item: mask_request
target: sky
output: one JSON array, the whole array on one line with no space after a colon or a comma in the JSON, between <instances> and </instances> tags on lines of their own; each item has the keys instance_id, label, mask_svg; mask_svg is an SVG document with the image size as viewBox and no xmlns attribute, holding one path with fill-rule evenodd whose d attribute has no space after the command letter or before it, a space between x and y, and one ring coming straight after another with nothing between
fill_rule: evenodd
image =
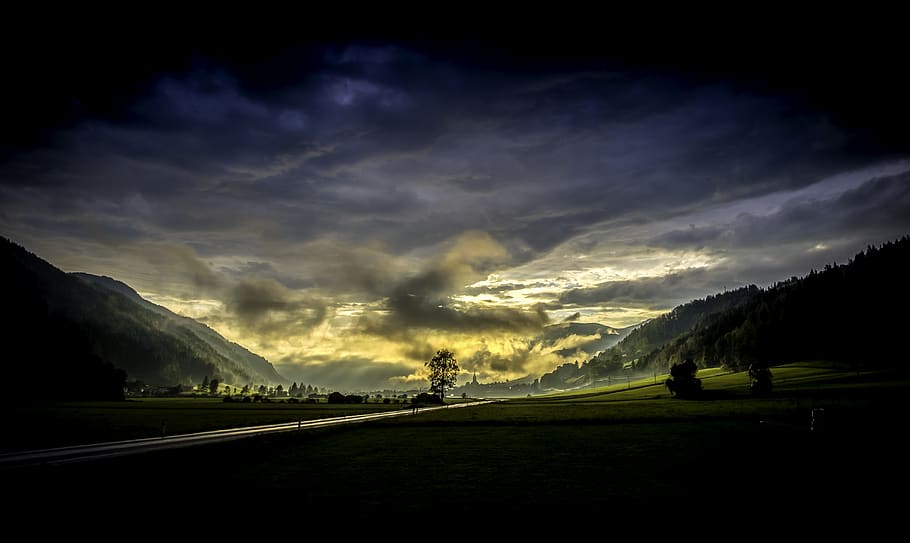
<instances>
[{"instance_id":1,"label":"sky","mask_svg":"<svg viewBox=\"0 0 910 543\"><path fill-rule=\"evenodd\" d=\"M551 345L535 340L546 326L567 322L595 322L619 328L635 325L691 300L753 283L760 287L846 260L860 250L910 233L910 84L904 81L898 17L862 17L854 12L834 22L811 17L770 16L708 24L557 17L536 28L494 21L458 31L422 25L251 16L230 26L154 18L144 27L126 16L116 24L25 17L3 40L3 127L0 142L0 233L64 270L111 276L128 284L147 299L199 320L271 361L289 379L343 390L426 387L425 363L441 348L453 349L465 380L500 381L538 375L595 353L556 354L592 338L571 336ZM880 315L844 315L845 323L874 322Z\"/></svg>"}]
</instances>

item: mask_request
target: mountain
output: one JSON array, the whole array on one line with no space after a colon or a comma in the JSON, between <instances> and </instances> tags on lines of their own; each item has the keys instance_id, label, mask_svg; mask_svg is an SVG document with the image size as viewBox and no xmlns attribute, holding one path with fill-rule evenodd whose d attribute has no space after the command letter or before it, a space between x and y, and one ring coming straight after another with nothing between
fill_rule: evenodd
<instances>
[{"instance_id":1,"label":"mountain","mask_svg":"<svg viewBox=\"0 0 910 543\"><path fill-rule=\"evenodd\" d=\"M766 289L749 288L748 296L726 309L706 316L672 339L636 354L635 369L664 372L674 363L690 358L701 367L721 366L736 370L747 369L751 364L774 365L810 359L821 359L843 363L851 367L887 367L905 363L907 318L904 313L910 301L910 235L876 247L870 246L858 253L845 264L829 264L821 271L811 270L807 275L783 280ZM603 360L626 356L618 352L625 348L623 342L597 358ZM653 321L640 329L643 334L649 334ZM631 333L626 341L634 340Z\"/></svg>"},{"instance_id":2,"label":"mountain","mask_svg":"<svg viewBox=\"0 0 910 543\"><path fill-rule=\"evenodd\" d=\"M226 339L209 327L144 300L129 286L109 278L80 273L66 273L7 239L0 237L0 281L7 318L0 340L9 356L5 365L7 376L55 395L75 398L109 396L91 391L93 381L85 374L116 381L116 375L153 384L168 385L200 383L206 376L234 384L283 384L287 381L265 359Z\"/></svg>"},{"instance_id":3,"label":"mountain","mask_svg":"<svg viewBox=\"0 0 910 543\"><path fill-rule=\"evenodd\" d=\"M220 367L220 375L231 373L241 378L244 374L250 375L256 383L275 384L286 383L287 379L278 373L274 366L263 357L251 352L238 344L228 340L209 327L193 319L174 313L166 308L147 301L129 286L121 282L105 276L99 276L83 273L74 273L78 278L122 294L142 308L162 316L175 328L185 328L211 347L218 354L231 364L226 367ZM231 381L235 383L251 382L242 380Z\"/></svg>"},{"instance_id":4,"label":"mountain","mask_svg":"<svg viewBox=\"0 0 910 543\"><path fill-rule=\"evenodd\" d=\"M543 332L534 340L548 350L556 347L561 347L553 351L564 357L578 356L585 358L592 356L616 344L630 333L635 327L621 328L614 328L603 324L595 323L563 322L545 327Z\"/></svg>"},{"instance_id":5,"label":"mountain","mask_svg":"<svg viewBox=\"0 0 910 543\"><path fill-rule=\"evenodd\" d=\"M811 359L824 359L855 367L880 367L902 363L907 320L903 313L910 301L910 235L877 247L871 246L858 253L845 264L830 264L820 271L812 270L803 277L791 277L765 289L751 285L688 302L659 317L623 331L621 339L582 363L566 363L539 377L540 390L565 389L589 386L610 376L621 376L629 373L666 373L673 364L690 358L700 367L722 366L734 370L744 370L752 364L773 365ZM568 337L570 328L545 331L543 337ZM844 324L858 320L862 325Z\"/></svg>"},{"instance_id":6,"label":"mountain","mask_svg":"<svg viewBox=\"0 0 910 543\"><path fill-rule=\"evenodd\" d=\"M626 328L618 329L598 324L563 323L547 327L542 335L542 341L549 341L553 344L574 334L581 336L599 334L601 339L578 344L577 349L564 349L556 351L567 358L577 351L582 362L566 363L539 377L541 390L554 389L571 389L590 385L597 380L608 376L623 375L625 370L642 355L653 351L682 336L688 331L712 316L745 303L760 291L756 286L749 286L700 299L678 306L665 315Z\"/></svg>"},{"instance_id":7,"label":"mountain","mask_svg":"<svg viewBox=\"0 0 910 543\"><path fill-rule=\"evenodd\" d=\"M624 366L680 337L709 318L747 303L760 293L760 289L754 285L744 287L709 296L682 304L665 314L650 320L630 331L614 347L603 352L591 359L589 363L595 368L598 374L605 375L621 371Z\"/></svg>"},{"instance_id":8,"label":"mountain","mask_svg":"<svg viewBox=\"0 0 910 543\"><path fill-rule=\"evenodd\" d=\"M545 327L544 331L535 341L540 343L543 347L553 351L565 358L576 358L575 362L566 363L540 376L538 390L557 389L570 389L589 384L592 374L586 363L579 367L578 359L584 360L598 355L619 343L641 325L637 325L624 328L616 328L597 323L564 322Z\"/></svg>"}]
</instances>

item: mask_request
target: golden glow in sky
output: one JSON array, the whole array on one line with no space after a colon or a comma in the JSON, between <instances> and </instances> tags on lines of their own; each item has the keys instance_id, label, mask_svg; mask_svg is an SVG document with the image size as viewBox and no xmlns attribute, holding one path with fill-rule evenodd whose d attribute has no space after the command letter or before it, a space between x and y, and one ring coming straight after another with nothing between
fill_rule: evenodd
<instances>
[{"instance_id":1,"label":"golden glow in sky","mask_svg":"<svg viewBox=\"0 0 910 543\"><path fill-rule=\"evenodd\" d=\"M553 47L541 58L537 46L519 55L514 42L503 50L440 47L438 43L352 42L246 45L244 52L154 47L144 65L131 58L94 70L95 78L58 78L52 68L71 74L71 55L44 57L41 72L8 73L13 99L0 148L0 232L62 269L105 275L124 282L150 301L204 323L273 363L288 379L341 389L403 387L424 382L424 364L441 348L453 349L464 374L487 382L532 377L595 354L580 349L586 339L570 335L545 343L540 339L549 326L567 321L631 327L694 299L751 284L762 287L851 256L866 246L904 235L910 228L910 152L906 144L906 81L858 82L844 76L848 55L829 66L814 64L810 79L790 48L770 63L764 46L755 64L740 55L713 68L683 54L669 71L663 45L652 52L658 62L630 62L613 51ZM868 70L875 57L863 57L863 77L886 77L895 70ZM89 64L107 61L89 54L79 57ZM150 62L166 52L177 57Z\"/></svg>"}]
</instances>

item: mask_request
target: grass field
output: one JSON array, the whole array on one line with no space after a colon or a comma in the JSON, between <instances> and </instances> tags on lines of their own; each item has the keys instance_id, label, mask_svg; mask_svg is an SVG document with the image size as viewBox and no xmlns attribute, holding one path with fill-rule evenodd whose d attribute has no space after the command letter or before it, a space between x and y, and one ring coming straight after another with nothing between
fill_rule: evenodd
<instances>
[{"instance_id":1,"label":"grass field","mask_svg":"<svg viewBox=\"0 0 910 543\"><path fill-rule=\"evenodd\" d=\"M904 501L891 496L910 481L905 464L910 449L904 439L910 378L907 373L848 372L819 362L774 368L775 390L769 398L752 398L745 374L704 375L704 400L669 399L665 388L655 385L514 400L468 409L447 410L341 428L300 432L68 466L31 468L6 474L7 488L26 496L45 488L91 488L101 496L129 494L131 503L157 503L144 489L149 481L172 481L177 501L187 481L206 480L204 487L266 499L230 501L258 511L292 512L299 521L316 522L338 512L378 525L406 526L444 510L450 524L475 520L519 522L515 529L553 522L564 528L613 523L620 528L627 519L712 518L712 523L748 526L758 516L766 524L796 523L797 528L862 525L868 537L900 520ZM825 409L824 424L810 430L811 410ZM211 405L209 418L237 413ZM263 414L283 417L286 412Z\"/></svg>"}]
</instances>

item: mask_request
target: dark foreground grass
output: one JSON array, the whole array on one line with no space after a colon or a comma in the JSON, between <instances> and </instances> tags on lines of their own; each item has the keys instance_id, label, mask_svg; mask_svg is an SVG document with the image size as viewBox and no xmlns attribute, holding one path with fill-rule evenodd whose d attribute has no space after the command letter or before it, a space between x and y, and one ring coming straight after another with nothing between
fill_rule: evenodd
<instances>
[{"instance_id":1,"label":"dark foreground grass","mask_svg":"<svg viewBox=\"0 0 910 543\"><path fill-rule=\"evenodd\" d=\"M90 515L130 514L161 519L218 518L220 524L246 524L267 514L270 518L350 536L380 534L424 533L408 530L433 526L447 533L485 533L476 522L486 522L496 533L533 534L550 526L587 533L591 529L654 536L690 523L694 534L711 539L753 536L767 528L782 536L860 532L868 538L886 534L903 521L903 490L908 482L907 383L898 377L848 374L825 374L814 388L810 379L771 398L753 399L722 382L704 402L656 398L657 390L642 390L637 398L612 399L595 395L555 402L524 400L466 409L449 410L355 426L308 431L74 465L34 467L3 472L6 492L19 497L19 503L68 504ZM825 408L825 425L809 431L810 409Z\"/></svg>"}]
</instances>

